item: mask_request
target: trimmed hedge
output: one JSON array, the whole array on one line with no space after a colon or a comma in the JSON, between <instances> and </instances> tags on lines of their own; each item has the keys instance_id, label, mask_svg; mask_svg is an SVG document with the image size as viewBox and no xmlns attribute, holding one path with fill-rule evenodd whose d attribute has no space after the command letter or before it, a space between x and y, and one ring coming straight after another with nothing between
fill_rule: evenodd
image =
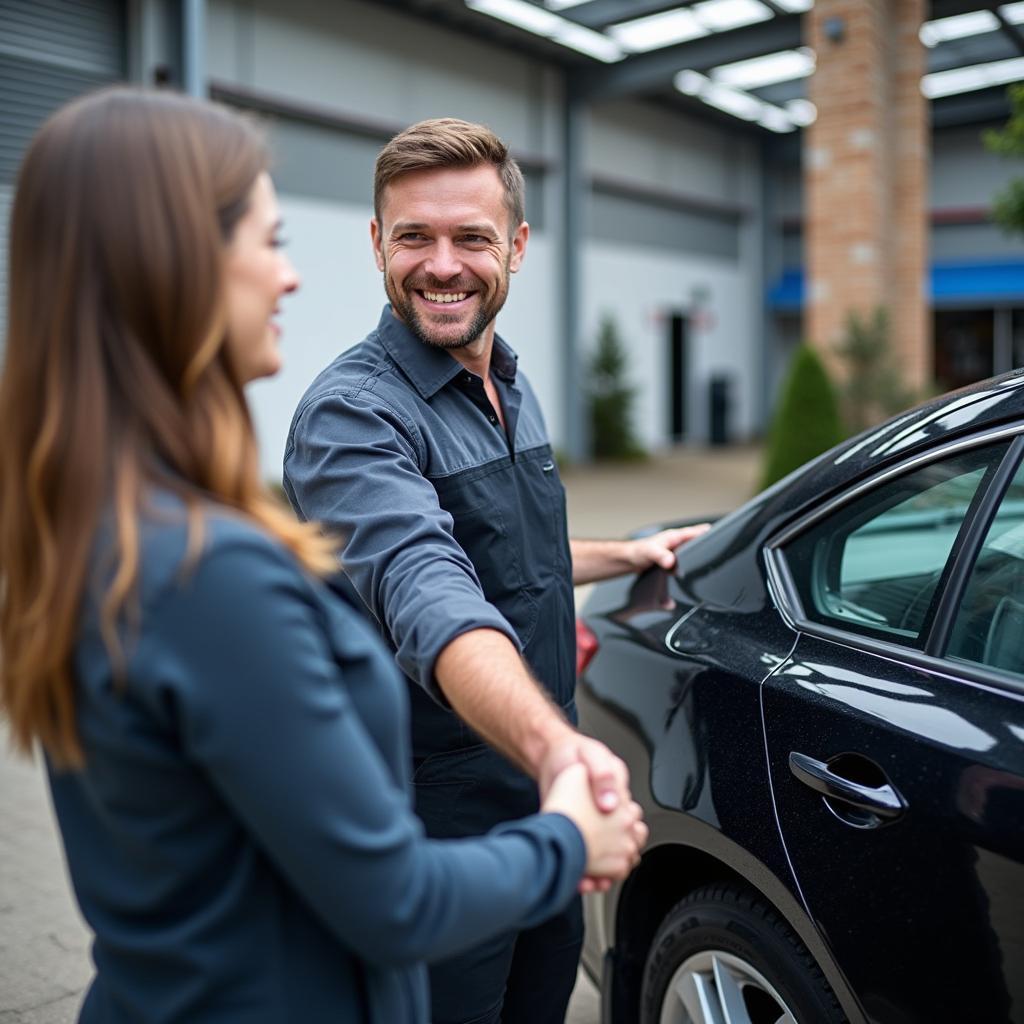
<instances>
[{"instance_id":1,"label":"trimmed hedge","mask_svg":"<svg viewBox=\"0 0 1024 1024\"><path fill-rule=\"evenodd\" d=\"M794 353L769 432L761 488L765 488L841 441L844 437L835 390L817 353L804 343Z\"/></svg>"}]
</instances>

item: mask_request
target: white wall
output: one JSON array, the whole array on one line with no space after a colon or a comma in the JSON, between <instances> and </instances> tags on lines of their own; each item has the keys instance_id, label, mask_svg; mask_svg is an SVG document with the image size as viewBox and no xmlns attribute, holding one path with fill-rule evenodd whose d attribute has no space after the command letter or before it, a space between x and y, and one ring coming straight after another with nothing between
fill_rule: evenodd
<instances>
[{"instance_id":1,"label":"white wall","mask_svg":"<svg viewBox=\"0 0 1024 1024\"><path fill-rule=\"evenodd\" d=\"M622 101L602 104L591 114L585 158L589 172L708 200L732 203L747 201L748 196L741 194L742 164L753 159L753 146L737 136L687 117L664 111L637 102Z\"/></svg>"},{"instance_id":2,"label":"white wall","mask_svg":"<svg viewBox=\"0 0 1024 1024\"><path fill-rule=\"evenodd\" d=\"M341 351L360 341L377 323L385 298L371 253L368 230L371 210L283 195L280 200L287 251L302 281L299 291L282 299L281 344L284 367L277 377L251 384L248 391L260 442L262 472L266 479L279 480L287 431L297 403L314 377Z\"/></svg>"},{"instance_id":3,"label":"white wall","mask_svg":"<svg viewBox=\"0 0 1024 1024\"><path fill-rule=\"evenodd\" d=\"M669 389L667 378L668 315L689 310L694 289L708 290L705 324L691 325L689 339L688 435L697 440L708 439L708 383L712 375L725 372L733 381L730 428L734 439L743 439L751 434L756 399L751 371L751 339L755 338L759 323L757 297L747 275L730 262L650 253L648 249L602 244L589 244L585 256L585 336L594 347L602 313L613 312L620 336L630 352L630 379L640 389L634 406L636 431L642 443L655 448L666 443Z\"/></svg>"},{"instance_id":4,"label":"white wall","mask_svg":"<svg viewBox=\"0 0 1024 1024\"><path fill-rule=\"evenodd\" d=\"M940 130L933 133L931 173L930 177L931 209L936 209L989 207L996 192L1000 190L1013 178L1024 175L1024 165L1019 158L1005 158L991 152L985 147L982 138L983 129L978 125Z\"/></svg>"}]
</instances>

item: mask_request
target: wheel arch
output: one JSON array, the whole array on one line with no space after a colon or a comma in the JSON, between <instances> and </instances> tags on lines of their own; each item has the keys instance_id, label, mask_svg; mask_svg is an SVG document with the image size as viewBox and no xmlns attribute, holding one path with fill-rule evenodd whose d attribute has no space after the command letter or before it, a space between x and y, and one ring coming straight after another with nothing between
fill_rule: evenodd
<instances>
[{"instance_id":1,"label":"wheel arch","mask_svg":"<svg viewBox=\"0 0 1024 1024\"><path fill-rule=\"evenodd\" d=\"M811 952L828 980L851 1024L866 1024L866 1020L845 979L803 908L781 882L761 864L756 872L749 872L706 851L683 843L671 842L649 849L619 891L613 913L613 943L606 956L602 981L603 1021L607 1024L633 1024L638 1018L643 973L648 951L658 929L672 907L692 892L710 883L734 882L758 892L791 926Z\"/></svg>"}]
</instances>

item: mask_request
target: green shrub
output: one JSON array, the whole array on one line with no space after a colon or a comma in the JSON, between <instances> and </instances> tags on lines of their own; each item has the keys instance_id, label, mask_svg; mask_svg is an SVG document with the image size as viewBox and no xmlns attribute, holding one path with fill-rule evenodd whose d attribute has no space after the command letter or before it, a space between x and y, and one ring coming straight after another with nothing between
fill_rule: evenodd
<instances>
[{"instance_id":1,"label":"green shrub","mask_svg":"<svg viewBox=\"0 0 1024 1024\"><path fill-rule=\"evenodd\" d=\"M1011 106L1011 115L1004 129L999 131L987 131L984 135L985 144L992 151L1008 157L1024 157L1024 82L1009 87L1008 96ZM1016 178L1009 181L1002 191L995 196L993 203L993 218L1009 234L1024 234L1024 178Z\"/></svg>"},{"instance_id":2,"label":"green shrub","mask_svg":"<svg viewBox=\"0 0 1024 1024\"><path fill-rule=\"evenodd\" d=\"M596 459L641 459L647 456L636 438L632 421L632 409L636 391L626 378L626 354L619 338L616 324L611 316L605 315L602 319L596 348L588 368L587 392L589 408L592 452Z\"/></svg>"},{"instance_id":3,"label":"green shrub","mask_svg":"<svg viewBox=\"0 0 1024 1024\"><path fill-rule=\"evenodd\" d=\"M845 365L844 379L839 389L844 421L850 434L856 434L913 405L916 397L903 383L902 369L892 350L890 339L890 323L887 311L879 306L871 314L862 316L855 312L848 313L844 337L835 351Z\"/></svg>"},{"instance_id":4,"label":"green shrub","mask_svg":"<svg viewBox=\"0 0 1024 1024\"><path fill-rule=\"evenodd\" d=\"M761 483L762 490L839 442L844 437L835 392L819 357L813 349L804 343L794 353L769 432L764 471Z\"/></svg>"}]
</instances>

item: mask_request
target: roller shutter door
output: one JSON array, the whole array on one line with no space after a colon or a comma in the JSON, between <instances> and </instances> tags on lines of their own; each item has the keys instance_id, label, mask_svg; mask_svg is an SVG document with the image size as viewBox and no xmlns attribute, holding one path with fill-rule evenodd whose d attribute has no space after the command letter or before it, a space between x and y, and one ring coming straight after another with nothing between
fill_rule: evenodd
<instances>
[{"instance_id":1,"label":"roller shutter door","mask_svg":"<svg viewBox=\"0 0 1024 1024\"><path fill-rule=\"evenodd\" d=\"M93 88L124 79L126 64L126 20L124 0L0 0L0 243L0 325L0 335L6 332L7 226L11 198L18 167L29 140L45 118L64 102Z\"/></svg>"}]
</instances>

